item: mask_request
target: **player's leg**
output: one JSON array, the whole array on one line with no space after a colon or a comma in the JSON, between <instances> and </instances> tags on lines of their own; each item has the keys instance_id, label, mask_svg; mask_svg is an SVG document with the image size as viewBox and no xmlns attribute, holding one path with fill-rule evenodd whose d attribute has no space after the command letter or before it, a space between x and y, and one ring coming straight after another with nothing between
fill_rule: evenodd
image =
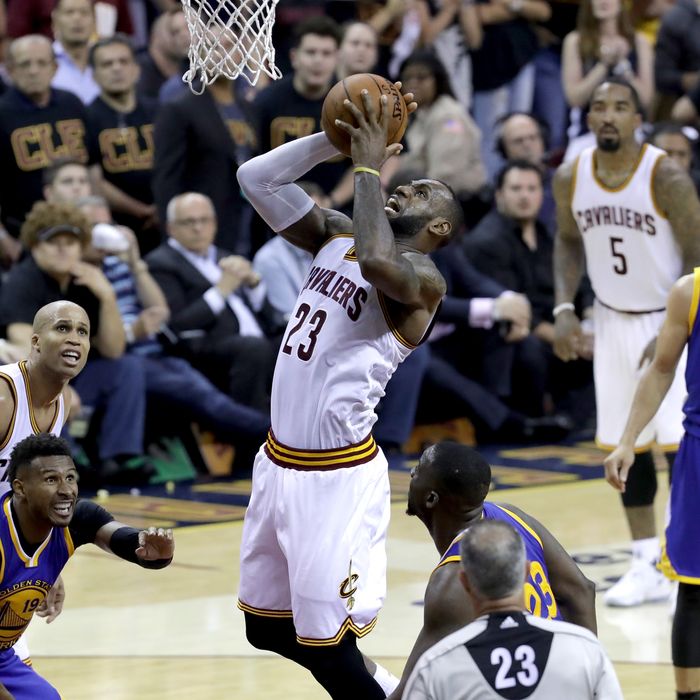
<instances>
[{"instance_id":1,"label":"player's leg","mask_svg":"<svg viewBox=\"0 0 700 700\"><path fill-rule=\"evenodd\" d=\"M697 517L697 504L700 491L700 471L697 467L700 456L700 439L688 432L683 438L675 460L669 507L670 515L666 529L664 550L660 567L671 579L680 581L672 633L672 653L678 697L700 700L700 551L697 544L700 539L700 521Z\"/></svg>"},{"instance_id":2,"label":"player's leg","mask_svg":"<svg viewBox=\"0 0 700 700\"><path fill-rule=\"evenodd\" d=\"M279 533L279 543L287 558L297 641L306 650L300 653L302 662L333 697L384 698L384 692L368 670L356 644L356 638L369 633L375 624L386 590L386 564L385 541L389 515L389 490L386 459L379 453L371 461L350 467L303 472L292 470L284 481L285 527Z\"/></svg>"},{"instance_id":3,"label":"player's leg","mask_svg":"<svg viewBox=\"0 0 700 700\"><path fill-rule=\"evenodd\" d=\"M264 617L245 612L246 634L248 641L256 648L274 652L308 669L333 697L341 697L332 693L340 691L335 687L335 678L326 679L326 666L333 660L338 663L345 663L349 673L355 666L353 673L372 693L376 692L375 686L368 681L364 672L357 664L357 654L348 652L350 645L347 641L337 653L332 650L324 654L318 654L314 648L300 644L297 640L296 628L291 618L278 618ZM383 694L376 697L389 697L400 681L386 669L367 657L362 656L365 669L382 690Z\"/></svg>"},{"instance_id":4,"label":"player's leg","mask_svg":"<svg viewBox=\"0 0 700 700\"><path fill-rule=\"evenodd\" d=\"M679 587L676 611L674 617L672 633L672 654L678 699L689 700L700 700L700 585L681 583Z\"/></svg>"},{"instance_id":5,"label":"player's leg","mask_svg":"<svg viewBox=\"0 0 700 700\"><path fill-rule=\"evenodd\" d=\"M15 700L61 700L58 691L47 681L34 671L32 667L25 664L13 650L9 649L0 653L0 681Z\"/></svg>"},{"instance_id":6,"label":"player's leg","mask_svg":"<svg viewBox=\"0 0 700 700\"><path fill-rule=\"evenodd\" d=\"M596 303L595 312L594 382L596 395L597 425L596 441L605 449L614 449L619 442L628 416L639 376L639 361L642 350L657 331L653 319L647 319L648 314L639 316L617 313ZM648 601L668 598L670 588L668 581L655 569L659 556L659 547L653 505L657 489L656 471L650 448L654 435L654 425L649 425L643 430L636 444L637 451L634 464L629 474L626 491L621 497L632 540L633 559L630 569L604 596L606 604L614 606L634 606Z\"/></svg>"},{"instance_id":7,"label":"player's leg","mask_svg":"<svg viewBox=\"0 0 700 700\"><path fill-rule=\"evenodd\" d=\"M277 521L282 509L277 498L279 489L277 481L281 470L271 462L261 448L256 457L253 469L252 492L244 520L240 556L240 577L238 597L238 607L245 613L246 635L253 646L283 653L274 647L275 643L284 644L286 621L293 629L288 569L285 557L279 546L276 533Z\"/></svg>"}]
</instances>

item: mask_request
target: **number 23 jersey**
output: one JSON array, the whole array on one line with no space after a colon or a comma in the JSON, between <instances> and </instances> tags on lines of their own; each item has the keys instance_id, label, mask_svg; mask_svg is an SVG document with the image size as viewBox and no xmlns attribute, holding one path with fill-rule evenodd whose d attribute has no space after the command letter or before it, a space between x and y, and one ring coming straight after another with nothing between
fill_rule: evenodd
<instances>
[{"instance_id":1,"label":"number 23 jersey","mask_svg":"<svg viewBox=\"0 0 700 700\"><path fill-rule=\"evenodd\" d=\"M682 260L670 223L656 202L653 190L654 171L666 152L646 143L641 149L636 167L627 180L615 188L607 187L596 177L596 147L588 148L581 153L575 165L572 192L571 208L585 246L587 269L596 297L605 305L617 311L645 312L664 309L669 291L682 272Z\"/></svg>"},{"instance_id":2,"label":"number 23 jersey","mask_svg":"<svg viewBox=\"0 0 700 700\"><path fill-rule=\"evenodd\" d=\"M384 388L397 367L410 353L415 346L405 340L389 321L384 296L363 278L354 251L354 240L351 234L341 234L330 238L322 247L313 261L286 329L275 367L271 401L271 420L273 436L282 444L311 449L329 450L356 444L367 438L376 419L374 408L384 393Z\"/></svg>"}]
</instances>

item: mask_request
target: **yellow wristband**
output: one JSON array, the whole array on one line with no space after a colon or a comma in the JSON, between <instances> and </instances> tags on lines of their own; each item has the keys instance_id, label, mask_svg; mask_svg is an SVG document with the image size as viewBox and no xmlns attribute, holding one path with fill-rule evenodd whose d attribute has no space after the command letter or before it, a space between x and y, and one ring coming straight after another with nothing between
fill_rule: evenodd
<instances>
[{"instance_id":1,"label":"yellow wristband","mask_svg":"<svg viewBox=\"0 0 700 700\"><path fill-rule=\"evenodd\" d=\"M367 167L361 166L356 166L353 170L354 173L359 173L364 172L380 177L380 173L378 170Z\"/></svg>"}]
</instances>

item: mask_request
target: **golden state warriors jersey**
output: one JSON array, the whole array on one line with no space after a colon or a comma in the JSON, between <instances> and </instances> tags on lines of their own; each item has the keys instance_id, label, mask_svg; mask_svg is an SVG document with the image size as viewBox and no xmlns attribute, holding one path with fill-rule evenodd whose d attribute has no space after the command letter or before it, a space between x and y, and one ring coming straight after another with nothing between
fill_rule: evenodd
<instances>
[{"instance_id":1,"label":"golden state warriors jersey","mask_svg":"<svg viewBox=\"0 0 700 700\"><path fill-rule=\"evenodd\" d=\"M329 239L315 257L287 326L276 363L271 396L271 421L273 437L283 444L317 450L331 450L358 443L367 438L376 419L374 410L396 368L415 347L404 339L388 318L384 296L363 278L354 251L353 235L343 234Z\"/></svg>"},{"instance_id":2,"label":"golden state warriors jersey","mask_svg":"<svg viewBox=\"0 0 700 700\"><path fill-rule=\"evenodd\" d=\"M546 619L562 619L555 598L548 581L548 572L541 540L535 531L517 515L504 507L486 501L483 505L483 518L504 521L516 530L521 537L525 546L529 570L528 577L524 585L525 606L533 615ZM464 533L460 533L451 544L447 551L442 556L437 568L447 563L460 561L459 543Z\"/></svg>"},{"instance_id":3,"label":"golden state warriors jersey","mask_svg":"<svg viewBox=\"0 0 700 700\"><path fill-rule=\"evenodd\" d=\"M0 366L0 380L6 381L10 387L14 400L14 411L8 432L5 436L0 436L0 480L4 480L10 455L16 443L33 434L37 434L41 432L36 422L32 407L31 391L25 360L16 363ZM48 432L56 436L60 435L67 416L62 393L56 402L55 413Z\"/></svg>"},{"instance_id":4,"label":"golden state warriors jersey","mask_svg":"<svg viewBox=\"0 0 700 700\"><path fill-rule=\"evenodd\" d=\"M48 536L33 554L29 555L24 550L12 516L10 502L13 494L7 492L0 501L0 555L1 559L0 594L0 651L11 648L21 636L39 605L43 602L67 561L74 552L74 547L68 528L53 528Z\"/></svg>"},{"instance_id":5,"label":"golden state warriors jersey","mask_svg":"<svg viewBox=\"0 0 700 700\"><path fill-rule=\"evenodd\" d=\"M666 157L665 152L646 143L642 148L635 169L625 182L616 188L606 187L596 176L596 147L588 148L581 153L576 162L572 187L571 208L584 242L588 272L596 298L605 305L617 311L645 312L664 309L669 291L682 272L682 260L670 223L658 206L652 189L655 170L661 158Z\"/></svg>"}]
</instances>

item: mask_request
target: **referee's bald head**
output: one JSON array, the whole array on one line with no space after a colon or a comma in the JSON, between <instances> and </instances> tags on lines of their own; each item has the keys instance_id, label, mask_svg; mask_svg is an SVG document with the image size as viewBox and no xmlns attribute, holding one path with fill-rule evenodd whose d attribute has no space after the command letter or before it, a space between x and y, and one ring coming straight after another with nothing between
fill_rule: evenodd
<instances>
[{"instance_id":1,"label":"referee's bald head","mask_svg":"<svg viewBox=\"0 0 700 700\"><path fill-rule=\"evenodd\" d=\"M522 591L526 573L526 551L521 537L513 527L503 521L481 520L468 528L460 542L461 565L472 592L484 600L497 600L514 596L524 597Z\"/></svg>"}]
</instances>

